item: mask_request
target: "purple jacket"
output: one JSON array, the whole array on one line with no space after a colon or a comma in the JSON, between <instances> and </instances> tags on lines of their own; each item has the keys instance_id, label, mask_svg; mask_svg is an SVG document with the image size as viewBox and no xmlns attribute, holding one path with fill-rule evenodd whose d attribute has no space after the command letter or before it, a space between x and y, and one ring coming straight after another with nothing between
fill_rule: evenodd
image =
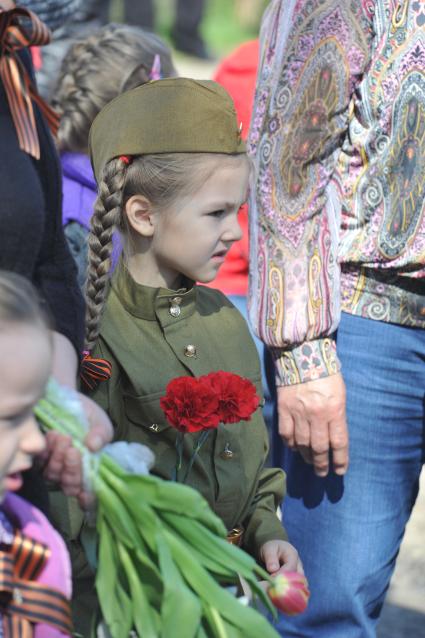
<instances>
[{"instance_id":1,"label":"purple jacket","mask_svg":"<svg viewBox=\"0 0 425 638\"><path fill-rule=\"evenodd\" d=\"M97 193L97 187L91 166L89 157L84 154L65 152L61 154L61 159L63 175L63 224L65 225L72 221L77 221L89 231L90 221Z\"/></svg>"},{"instance_id":2,"label":"purple jacket","mask_svg":"<svg viewBox=\"0 0 425 638\"><path fill-rule=\"evenodd\" d=\"M92 215L97 194L97 186L92 169L89 157L85 154L77 153L65 152L61 154L61 160L63 176L63 225L65 226L71 222L79 222L88 232L90 229L90 220ZM113 249L112 262L114 266L117 262L121 251L121 243L118 234L115 233L113 239Z\"/></svg>"}]
</instances>

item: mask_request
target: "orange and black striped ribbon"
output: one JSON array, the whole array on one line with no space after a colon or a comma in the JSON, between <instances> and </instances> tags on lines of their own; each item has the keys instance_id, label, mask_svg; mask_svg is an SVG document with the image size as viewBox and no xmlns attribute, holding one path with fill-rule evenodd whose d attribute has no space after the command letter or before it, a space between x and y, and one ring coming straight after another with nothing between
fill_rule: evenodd
<instances>
[{"instance_id":1,"label":"orange and black striped ribbon","mask_svg":"<svg viewBox=\"0 0 425 638\"><path fill-rule=\"evenodd\" d=\"M99 358L92 357L89 352L84 351L80 367L80 377L85 387L90 390L94 390L100 382L110 379L112 374L112 365L108 360Z\"/></svg>"},{"instance_id":2,"label":"orange and black striped ribbon","mask_svg":"<svg viewBox=\"0 0 425 638\"><path fill-rule=\"evenodd\" d=\"M45 117L53 135L56 135L59 123L59 116L39 95L25 66L17 54L19 50L29 46L38 46L46 44L50 41L50 32L46 25L31 11L23 8L16 8L5 11L0 9L0 77L5 89L20 148L38 160L40 156L40 148L32 100L37 104ZM26 19L25 24L20 23L22 18Z\"/></svg>"},{"instance_id":3,"label":"orange and black striped ribbon","mask_svg":"<svg viewBox=\"0 0 425 638\"><path fill-rule=\"evenodd\" d=\"M18 530L14 537L13 544L8 552L0 551L0 609L3 615L3 629L5 638L32 638L34 625L40 623L50 625L65 634L72 635L72 622L69 602L62 593L35 580L43 568L51 553L47 546L23 535Z\"/></svg>"}]
</instances>

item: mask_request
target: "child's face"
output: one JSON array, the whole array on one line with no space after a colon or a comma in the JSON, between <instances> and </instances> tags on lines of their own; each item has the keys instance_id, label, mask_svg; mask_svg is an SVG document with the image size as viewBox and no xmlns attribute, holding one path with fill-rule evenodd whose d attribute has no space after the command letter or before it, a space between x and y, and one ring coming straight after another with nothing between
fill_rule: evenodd
<instances>
[{"instance_id":1,"label":"child's face","mask_svg":"<svg viewBox=\"0 0 425 638\"><path fill-rule=\"evenodd\" d=\"M33 413L33 407L43 394L51 369L52 350L47 330L29 325L6 324L0 327L0 492L0 501L6 490L18 490L22 484L21 472L32 466L33 457L44 450L45 442Z\"/></svg>"},{"instance_id":2,"label":"child's face","mask_svg":"<svg viewBox=\"0 0 425 638\"><path fill-rule=\"evenodd\" d=\"M233 243L241 238L242 234L238 221L238 213L247 196L249 173L249 164L244 155L224 162L215 157L209 160L215 163L213 172L194 194L178 200L167 210L157 212L154 217L154 232L152 240L151 249L159 280L151 282L152 286L178 287L182 275L201 283L207 283L214 279L228 252Z\"/></svg>"}]
</instances>

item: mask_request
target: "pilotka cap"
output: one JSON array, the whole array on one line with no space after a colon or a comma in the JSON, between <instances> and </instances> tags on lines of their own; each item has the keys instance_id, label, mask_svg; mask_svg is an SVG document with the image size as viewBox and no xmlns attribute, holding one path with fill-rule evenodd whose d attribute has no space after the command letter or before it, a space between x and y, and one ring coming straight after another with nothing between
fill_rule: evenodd
<instances>
[{"instance_id":1,"label":"pilotka cap","mask_svg":"<svg viewBox=\"0 0 425 638\"><path fill-rule=\"evenodd\" d=\"M105 106L96 117L91 128L89 138L89 149L93 168L97 182L105 165L113 158L124 155L136 156L146 154L181 153L213 153L238 154L246 152L233 102L226 90L214 81L200 81L183 78L169 78L151 82L121 94Z\"/></svg>"}]
</instances>

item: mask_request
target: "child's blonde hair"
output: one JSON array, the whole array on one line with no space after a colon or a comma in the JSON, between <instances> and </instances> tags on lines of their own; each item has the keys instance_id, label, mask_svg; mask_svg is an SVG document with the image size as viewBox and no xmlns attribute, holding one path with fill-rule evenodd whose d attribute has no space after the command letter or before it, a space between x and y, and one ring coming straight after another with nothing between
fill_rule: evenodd
<instances>
[{"instance_id":1,"label":"child's blonde hair","mask_svg":"<svg viewBox=\"0 0 425 638\"><path fill-rule=\"evenodd\" d=\"M48 328L48 321L46 313L42 306L36 291L31 283L26 279L20 275L13 273L0 270L0 326L13 323L26 324L42 328Z\"/></svg>"},{"instance_id":2,"label":"child's blonde hair","mask_svg":"<svg viewBox=\"0 0 425 638\"><path fill-rule=\"evenodd\" d=\"M58 138L59 149L63 151L83 152L87 151L89 129L95 117L104 106L119 94L149 81L155 57L160 55L161 77L171 77L177 75L171 59L171 52L162 40L154 34L137 27L115 24L110 24L97 31L88 38L76 42L69 50L63 61L52 104L61 116Z\"/></svg>"},{"instance_id":3,"label":"child's blonde hair","mask_svg":"<svg viewBox=\"0 0 425 638\"><path fill-rule=\"evenodd\" d=\"M134 195L144 195L155 209L162 210L169 206L174 199L192 194L207 180L217 166L243 158L248 161L247 157L241 154L199 153L170 153L145 155L134 158L129 166L121 157L110 160L103 170L98 186L98 194L91 222L91 230L89 236L88 269L86 291L86 331L85 350L91 351L99 335L100 322L106 298L111 264L112 238L115 229L125 236L128 231L124 209L127 200Z\"/></svg>"}]
</instances>

